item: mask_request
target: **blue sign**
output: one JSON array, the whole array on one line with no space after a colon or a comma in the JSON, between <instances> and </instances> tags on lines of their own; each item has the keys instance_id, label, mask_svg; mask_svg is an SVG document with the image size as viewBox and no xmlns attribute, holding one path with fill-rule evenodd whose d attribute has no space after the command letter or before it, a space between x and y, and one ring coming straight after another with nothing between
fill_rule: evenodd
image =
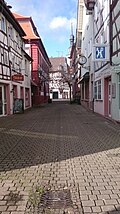
<instances>
[{"instance_id":1,"label":"blue sign","mask_svg":"<svg viewBox=\"0 0 120 214\"><path fill-rule=\"evenodd\" d=\"M95 52L96 50L96 59L105 59L105 47L96 47Z\"/></svg>"}]
</instances>

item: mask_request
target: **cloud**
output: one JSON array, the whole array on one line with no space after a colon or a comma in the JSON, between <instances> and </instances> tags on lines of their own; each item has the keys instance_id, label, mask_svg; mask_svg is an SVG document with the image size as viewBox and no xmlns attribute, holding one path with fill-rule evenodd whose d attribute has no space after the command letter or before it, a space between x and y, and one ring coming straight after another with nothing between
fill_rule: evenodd
<instances>
[{"instance_id":1,"label":"cloud","mask_svg":"<svg viewBox=\"0 0 120 214\"><path fill-rule=\"evenodd\" d=\"M60 17L54 17L51 21L49 25L50 29L64 28L69 29L70 29L70 28L72 22L73 26L76 26L76 19L74 18L69 19L66 17L58 16Z\"/></svg>"},{"instance_id":2,"label":"cloud","mask_svg":"<svg viewBox=\"0 0 120 214\"><path fill-rule=\"evenodd\" d=\"M66 17L54 17L50 23L50 25L49 25L51 29L55 29L61 27L65 27L66 26L68 21Z\"/></svg>"},{"instance_id":3,"label":"cloud","mask_svg":"<svg viewBox=\"0 0 120 214\"><path fill-rule=\"evenodd\" d=\"M13 11L22 15L27 16L31 16L40 36L42 39L43 43L51 55L51 52L56 52L54 51L59 50L59 48L63 50L67 48L68 45L69 47L69 38L71 30L71 22L73 26L73 31L75 35L76 29L76 18L77 0L62 0L58 1L54 0L44 0L46 1L40 0L6 0L6 2L12 6L12 11Z\"/></svg>"}]
</instances>

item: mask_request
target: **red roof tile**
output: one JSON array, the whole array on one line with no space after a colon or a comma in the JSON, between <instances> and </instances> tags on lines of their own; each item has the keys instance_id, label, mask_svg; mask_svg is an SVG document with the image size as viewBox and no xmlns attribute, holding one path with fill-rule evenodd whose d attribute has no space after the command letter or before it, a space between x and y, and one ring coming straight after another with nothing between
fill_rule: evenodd
<instances>
[{"instance_id":1,"label":"red roof tile","mask_svg":"<svg viewBox=\"0 0 120 214\"><path fill-rule=\"evenodd\" d=\"M20 25L24 31L26 35L25 37L24 35L24 39L38 39L40 38L36 28L33 22L31 17L25 16L19 15L21 14L13 13L14 16L18 21Z\"/></svg>"}]
</instances>

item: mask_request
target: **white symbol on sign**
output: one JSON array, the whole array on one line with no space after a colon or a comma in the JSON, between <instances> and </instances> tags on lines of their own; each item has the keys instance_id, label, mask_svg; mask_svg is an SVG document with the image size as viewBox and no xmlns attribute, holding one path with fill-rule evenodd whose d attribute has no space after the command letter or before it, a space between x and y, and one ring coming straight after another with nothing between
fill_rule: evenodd
<instances>
[{"instance_id":1,"label":"white symbol on sign","mask_svg":"<svg viewBox=\"0 0 120 214\"><path fill-rule=\"evenodd\" d=\"M102 58L100 59L105 58L105 49L102 47L96 47L96 57L97 59Z\"/></svg>"}]
</instances>

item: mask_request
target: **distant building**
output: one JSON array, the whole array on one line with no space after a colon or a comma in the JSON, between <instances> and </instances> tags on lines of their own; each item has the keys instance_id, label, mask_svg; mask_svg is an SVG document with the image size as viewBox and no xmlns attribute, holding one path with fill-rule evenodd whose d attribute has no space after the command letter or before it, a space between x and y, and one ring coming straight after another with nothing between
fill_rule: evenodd
<instances>
[{"instance_id":1,"label":"distant building","mask_svg":"<svg viewBox=\"0 0 120 214\"><path fill-rule=\"evenodd\" d=\"M51 65L46 51L42 41L39 35L31 17L19 15L19 14L14 13L14 15L16 19L19 23L26 34L26 36L24 36L25 42L25 47L26 51L31 57L33 59L31 67L32 72L32 76L31 83L32 87L31 91L32 95L32 105L38 105L42 103L47 102L49 98L49 73Z\"/></svg>"},{"instance_id":2,"label":"distant building","mask_svg":"<svg viewBox=\"0 0 120 214\"><path fill-rule=\"evenodd\" d=\"M83 18L84 4L84 0L78 0L77 13L77 22L76 37L76 45L77 53L80 54L81 54L81 50L82 38L83 24Z\"/></svg>"},{"instance_id":3,"label":"distant building","mask_svg":"<svg viewBox=\"0 0 120 214\"><path fill-rule=\"evenodd\" d=\"M69 80L68 74L67 63L66 58L64 57L52 57L51 56L50 61L52 65L50 73L50 98L54 100L55 99L69 99L70 97L70 89L68 84Z\"/></svg>"},{"instance_id":4,"label":"distant building","mask_svg":"<svg viewBox=\"0 0 120 214\"><path fill-rule=\"evenodd\" d=\"M70 44L70 68L72 75L72 91L73 99L78 102L80 102L80 82L79 82L81 75L81 67L79 63L78 64L79 57L81 54L81 47L82 37L82 33L83 27L82 29L83 23L83 16L84 4L84 0L78 0L77 11L77 22L76 35L76 39L74 42L74 38L72 30L71 29Z\"/></svg>"},{"instance_id":5,"label":"distant building","mask_svg":"<svg viewBox=\"0 0 120 214\"><path fill-rule=\"evenodd\" d=\"M16 20L6 4L4 0L0 0L0 116L3 116L7 115L12 114L15 112L15 103L18 103L19 99L23 99L23 104L22 108L25 109L31 107L31 81L30 83L31 76L30 63L32 60L30 56L25 52L25 46L23 38L25 35L25 33L19 24Z\"/></svg>"}]
</instances>

